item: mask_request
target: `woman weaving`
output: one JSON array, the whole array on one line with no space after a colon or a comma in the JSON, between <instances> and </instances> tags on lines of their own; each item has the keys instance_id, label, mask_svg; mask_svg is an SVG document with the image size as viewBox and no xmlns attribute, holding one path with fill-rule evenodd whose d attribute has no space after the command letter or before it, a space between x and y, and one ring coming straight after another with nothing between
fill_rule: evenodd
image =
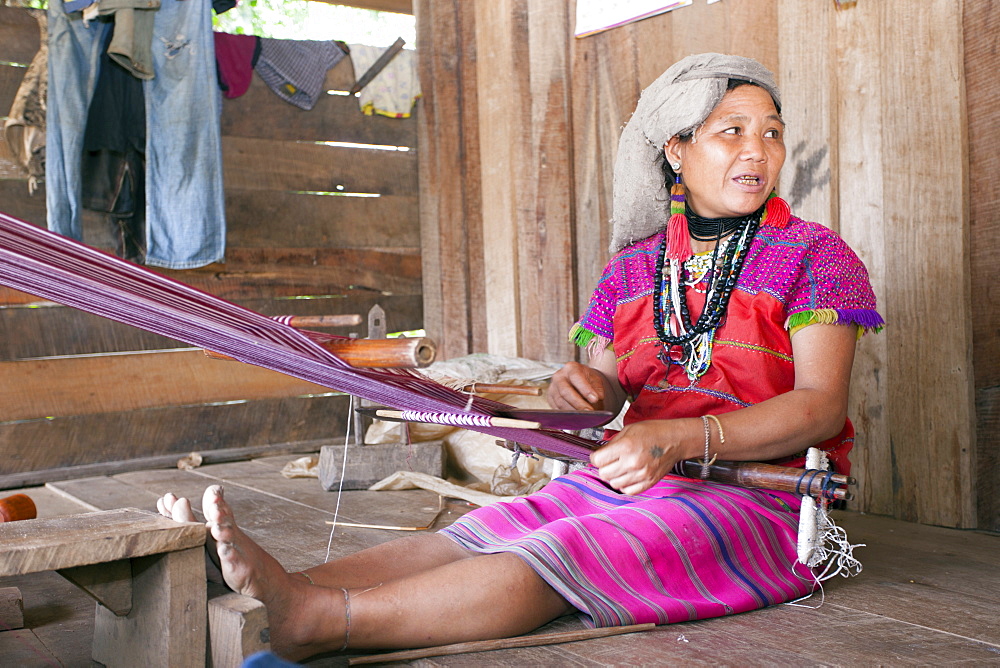
<instances>
[{"instance_id":1,"label":"woman weaving","mask_svg":"<svg viewBox=\"0 0 1000 668\"><path fill-rule=\"evenodd\" d=\"M861 332L882 326L863 265L841 239L824 227L795 218L773 192L785 155L779 97L772 74L752 59L703 53L678 62L645 90L622 136L615 171L613 253L586 313L573 330L573 338L590 351L590 366L570 362L555 375L548 395L554 408L619 410L629 399L624 428L591 456L591 465L558 478L535 495L474 510L441 532L399 539L299 573L289 573L238 529L218 486L206 490L203 504L227 585L267 604L274 651L293 660L337 649L418 647L522 634L574 611L597 626L686 621L746 611L795 599L812 591L816 583L812 570L796 561L797 496L674 476L670 472L682 459L764 461L802 467L802 451L817 444L839 472L846 473L854 433L845 411L855 343ZM167 494L158 504L162 514L193 522L189 501Z\"/></svg>"}]
</instances>

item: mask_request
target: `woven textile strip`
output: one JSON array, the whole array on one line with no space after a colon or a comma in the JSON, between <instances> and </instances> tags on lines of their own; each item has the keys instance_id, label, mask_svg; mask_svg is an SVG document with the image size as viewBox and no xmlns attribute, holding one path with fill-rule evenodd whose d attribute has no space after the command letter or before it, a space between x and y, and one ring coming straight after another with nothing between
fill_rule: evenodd
<instances>
[{"instance_id":1,"label":"woven textile strip","mask_svg":"<svg viewBox=\"0 0 1000 668\"><path fill-rule=\"evenodd\" d=\"M202 348L227 355L245 363L256 365L402 410L496 416L515 407L478 397L471 397L405 369L355 369L314 342L327 336L305 332L161 275L7 215L0 212L0 284ZM472 425L468 428L569 458L587 460L596 443L554 430L528 430Z\"/></svg>"}]
</instances>

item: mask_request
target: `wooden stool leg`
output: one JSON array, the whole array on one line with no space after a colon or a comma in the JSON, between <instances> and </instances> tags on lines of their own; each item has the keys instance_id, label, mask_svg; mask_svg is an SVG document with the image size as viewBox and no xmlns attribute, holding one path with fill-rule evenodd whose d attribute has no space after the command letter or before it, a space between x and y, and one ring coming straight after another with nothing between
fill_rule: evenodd
<instances>
[{"instance_id":1,"label":"wooden stool leg","mask_svg":"<svg viewBox=\"0 0 1000 668\"><path fill-rule=\"evenodd\" d=\"M128 615L118 616L99 603L96 607L93 652L93 659L110 668L117 666L151 668L159 666L174 668L204 666L206 662L207 596L203 546L189 549L132 559L133 605Z\"/></svg>"}]
</instances>

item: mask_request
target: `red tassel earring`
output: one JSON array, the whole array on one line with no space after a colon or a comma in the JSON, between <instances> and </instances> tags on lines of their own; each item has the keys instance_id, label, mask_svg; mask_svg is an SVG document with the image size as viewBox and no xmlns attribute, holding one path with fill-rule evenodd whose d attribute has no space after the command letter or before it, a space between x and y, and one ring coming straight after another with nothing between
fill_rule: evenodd
<instances>
[{"instance_id":1,"label":"red tassel earring","mask_svg":"<svg viewBox=\"0 0 1000 668\"><path fill-rule=\"evenodd\" d=\"M762 225L783 229L787 226L791 216L790 208L786 201L781 198L773 191L767 201L764 219L762 221Z\"/></svg>"},{"instance_id":2,"label":"red tassel earring","mask_svg":"<svg viewBox=\"0 0 1000 668\"><path fill-rule=\"evenodd\" d=\"M670 216L667 226L667 239L666 256L672 260L684 262L691 258L693 254L691 246L686 215L685 190L679 175L675 179L675 183L671 190ZM672 165L675 171L679 168L679 164Z\"/></svg>"}]
</instances>

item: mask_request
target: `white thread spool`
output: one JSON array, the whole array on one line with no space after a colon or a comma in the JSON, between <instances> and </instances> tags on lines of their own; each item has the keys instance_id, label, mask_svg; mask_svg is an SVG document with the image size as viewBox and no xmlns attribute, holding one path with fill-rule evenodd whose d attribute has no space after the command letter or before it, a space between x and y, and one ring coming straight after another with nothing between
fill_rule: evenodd
<instances>
[{"instance_id":1,"label":"white thread spool","mask_svg":"<svg viewBox=\"0 0 1000 668\"><path fill-rule=\"evenodd\" d=\"M810 496L804 494L801 505L798 528L797 547L798 562L811 566L810 561L819 546L818 526L818 513L817 500ZM828 466L821 451L816 448L808 448L806 456L806 469L812 469L827 470Z\"/></svg>"}]
</instances>

